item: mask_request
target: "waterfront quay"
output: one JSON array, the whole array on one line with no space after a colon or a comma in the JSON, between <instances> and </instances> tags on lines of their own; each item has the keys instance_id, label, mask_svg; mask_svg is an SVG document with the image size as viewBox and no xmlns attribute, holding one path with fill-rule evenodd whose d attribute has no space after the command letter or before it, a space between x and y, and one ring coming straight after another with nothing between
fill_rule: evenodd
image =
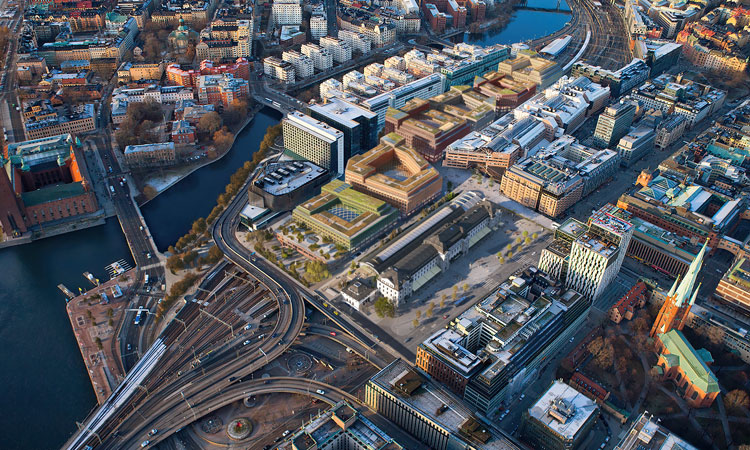
<instances>
[{"instance_id":1,"label":"waterfront quay","mask_svg":"<svg viewBox=\"0 0 750 450\"><path fill-rule=\"evenodd\" d=\"M125 376L121 361L123 357L118 344L117 332L127 311L128 303L126 293L131 290L136 274L136 269L132 269L71 299L65 307L98 403L102 404Z\"/></svg>"}]
</instances>

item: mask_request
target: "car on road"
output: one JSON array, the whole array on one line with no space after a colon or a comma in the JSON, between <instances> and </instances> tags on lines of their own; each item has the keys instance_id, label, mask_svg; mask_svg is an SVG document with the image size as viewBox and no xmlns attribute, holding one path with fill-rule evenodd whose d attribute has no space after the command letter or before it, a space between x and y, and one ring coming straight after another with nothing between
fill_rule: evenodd
<instances>
[{"instance_id":1,"label":"car on road","mask_svg":"<svg viewBox=\"0 0 750 450\"><path fill-rule=\"evenodd\" d=\"M290 434L290 430L286 430L282 435L282 437L285 437Z\"/></svg>"},{"instance_id":2,"label":"car on road","mask_svg":"<svg viewBox=\"0 0 750 450\"><path fill-rule=\"evenodd\" d=\"M246 331L251 329L252 328L252 324L248 324L244 327L244 331L245 329Z\"/></svg>"},{"instance_id":3,"label":"car on road","mask_svg":"<svg viewBox=\"0 0 750 450\"><path fill-rule=\"evenodd\" d=\"M149 437L156 436L154 435L158 434L158 429L154 428L148 433Z\"/></svg>"},{"instance_id":4,"label":"car on road","mask_svg":"<svg viewBox=\"0 0 750 450\"><path fill-rule=\"evenodd\" d=\"M335 336L333 337L337 336L337 333L333 331L332 330L329 334L332 336Z\"/></svg>"},{"instance_id":5,"label":"car on road","mask_svg":"<svg viewBox=\"0 0 750 450\"><path fill-rule=\"evenodd\" d=\"M235 381L238 378L234 376L230 377L229 377L228 381L231 382Z\"/></svg>"},{"instance_id":6,"label":"car on road","mask_svg":"<svg viewBox=\"0 0 750 450\"><path fill-rule=\"evenodd\" d=\"M325 395L325 391L320 389L317 389L316 392L321 395Z\"/></svg>"},{"instance_id":7,"label":"car on road","mask_svg":"<svg viewBox=\"0 0 750 450\"><path fill-rule=\"evenodd\" d=\"M131 349L131 344L127 344L127 351L130 351Z\"/></svg>"},{"instance_id":8,"label":"car on road","mask_svg":"<svg viewBox=\"0 0 750 450\"><path fill-rule=\"evenodd\" d=\"M249 340L247 340L243 342L243 346L250 344L251 341Z\"/></svg>"},{"instance_id":9,"label":"car on road","mask_svg":"<svg viewBox=\"0 0 750 450\"><path fill-rule=\"evenodd\" d=\"M141 448L146 448L150 443L150 441L148 440L145 440L143 443L142 441Z\"/></svg>"},{"instance_id":10,"label":"car on road","mask_svg":"<svg viewBox=\"0 0 750 450\"><path fill-rule=\"evenodd\" d=\"M447 315L443 315L443 319L448 319L449 316L446 314Z\"/></svg>"}]
</instances>

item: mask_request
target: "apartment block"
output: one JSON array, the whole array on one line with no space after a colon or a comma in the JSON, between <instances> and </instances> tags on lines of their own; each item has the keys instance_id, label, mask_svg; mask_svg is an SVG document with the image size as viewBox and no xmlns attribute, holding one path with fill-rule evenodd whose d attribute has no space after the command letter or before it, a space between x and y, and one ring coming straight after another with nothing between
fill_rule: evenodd
<instances>
[{"instance_id":1,"label":"apartment block","mask_svg":"<svg viewBox=\"0 0 750 450\"><path fill-rule=\"evenodd\" d=\"M276 57L265 57L263 61L264 67L264 74L270 78L278 80L286 84L293 84L296 80L294 66L287 61L284 61Z\"/></svg>"},{"instance_id":2,"label":"apartment block","mask_svg":"<svg viewBox=\"0 0 750 450\"><path fill-rule=\"evenodd\" d=\"M322 71L330 69L333 65L333 56L329 49L321 47L316 44L309 43L301 45L301 53L311 59L316 70Z\"/></svg>"},{"instance_id":3,"label":"apartment block","mask_svg":"<svg viewBox=\"0 0 750 450\"><path fill-rule=\"evenodd\" d=\"M125 158L126 164L131 168L147 168L172 165L176 163L176 154L174 142L137 145L131 145L126 147L123 153Z\"/></svg>"},{"instance_id":4,"label":"apartment block","mask_svg":"<svg viewBox=\"0 0 750 450\"><path fill-rule=\"evenodd\" d=\"M295 80L299 80L310 77L314 74L314 67L313 60L307 56L299 52L293 50L289 50L282 53L282 60L291 63L294 68Z\"/></svg>"},{"instance_id":5,"label":"apartment block","mask_svg":"<svg viewBox=\"0 0 750 450\"><path fill-rule=\"evenodd\" d=\"M348 42L331 36L327 36L320 39L320 46L327 49L332 55L335 62L342 63L350 61L352 57L352 49Z\"/></svg>"},{"instance_id":6,"label":"apartment block","mask_svg":"<svg viewBox=\"0 0 750 450\"><path fill-rule=\"evenodd\" d=\"M234 78L231 74L226 73L221 75L202 75L198 78L197 89L197 94L199 99L202 103L221 104L226 108L230 106L235 100L248 98L249 92L249 84L247 80L239 79Z\"/></svg>"}]
</instances>

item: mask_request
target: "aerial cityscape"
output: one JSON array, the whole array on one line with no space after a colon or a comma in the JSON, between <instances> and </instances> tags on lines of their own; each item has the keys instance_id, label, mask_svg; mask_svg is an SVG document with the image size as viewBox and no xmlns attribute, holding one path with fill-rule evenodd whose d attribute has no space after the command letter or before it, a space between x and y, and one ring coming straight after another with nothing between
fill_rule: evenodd
<instances>
[{"instance_id":1,"label":"aerial cityscape","mask_svg":"<svg viewBox=\"0 0 750 450\"><path fill-rule=\"evenodd\" d=\"M0 0L2 167L0 185L0 414L1 449L326 450L643 450L750 449L750 0Z\"/></svg>"}]
</instances>

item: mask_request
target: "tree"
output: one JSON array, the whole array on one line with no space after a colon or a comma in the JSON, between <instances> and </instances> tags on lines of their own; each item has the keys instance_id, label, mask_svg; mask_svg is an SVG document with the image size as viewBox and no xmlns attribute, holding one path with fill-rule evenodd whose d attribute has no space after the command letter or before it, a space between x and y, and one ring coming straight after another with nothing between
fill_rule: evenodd
<instances>
[{"instance_id":1,"label":"tree","mask_svg":"<svg viewBox=\"0 0 750 450\"><path fill-rule=\"evenodd\" d=\"M350 269L353 270L357 269L357 263L354 261L353 260L350 266Z\"/></svg>"},{"instance_id":2,"label":"tree","mask_svg":"<svg viewBox=\"0 0 750 450\"><path fill-rule=\"evenodd\" d=\"M511 252L510 250L508 253L507 251L506 257L508 258L512 258L513 254L512 250Z\"/></svg>"},{"instance_id":3,"label":"tree","mask_svg":"<svg viewBox=\"0 0 750 450\"><path fill-rule=\"evenodd\" d=\"M197 127L198 131L207 135L212 135L222 127L223 123L221 116L215 111L211 111L200 118L198 122Z\"/></svg>"},{"instance_id":4,"label":"tree","mask_svg":"<svg viewBox=\"0 0 750 450\"><path fill-rule=\"evenodd\" d=\"M463 289L464 293L468 291L469 287L468 283L464 283L463 285Z\"/></svg>"},{"instance_id":5,"label":"tree","mask_svg":"<svg viewBox=\"0 0 750 450\"><path fill-rule=\"evenodd\" d=\"M213 138L214 146L220 151L224 151L229 149L232 145L234 141L234 135L225 127L213 133Z\"/></svg>"},{"instance_id":6,"label":"tree","mask_svg":"<svg viewBox=\"0 0 750 450\"><path fill-rule=\"evenodd\" d=\"M377 316L381 318L387 317L391 318L395 316L395 307L393 303L389 299L385 297L379 297L374 303L374 309Z\"/></svg>"},{"instance_id":7,"label":"tree","mask_svg":"<svg viewBox=\"0 0 750 450\"><path fill-rule=\"evenodd\" d=\"M440 307L442 308L445 307L446 299L446 294L443 293L441 297L440 303Z\"/></svg>"},{"instance_id":8,"label":"tree","mask_svg":"<svg viewBox=\"0 0 750 450\"><path fill-rule=\"evenodd\" d=\"M632 327L635 332L639 334L641 334L645 332L645 331L649 329L648 321L645 318L641 317L637 317L633 320L632 325Z\"/></svg>"},{"instance_id":9,"label":"tree","mask_svg":"<svg viewBox=\"0 0 750 450\"><path fill-rule=\"evenodd\" d=\"M112 318L114 313L113 309L110 306L107 310L107 316L110 318Z\"/></svg>"},{"instance_id":10,"label":"tree","mask_svg":"<svg viewBox=\"0 0 750 450\"><path fill-rule=\"evenodd\" d=\"M538 232L537 234L536 232L532 234L532 239L536 240L538 237Z\"/></svg>"},{"instance_id":11,"label":"tree","mask_svg":"<svg viewBox=\"0 0 750 450\"><path fill-rule=\"evenodd\" d=\"M193 222L191 229L192 232L197 235L203 234L205 232L207 228L207 224L205 218L199 218Z\"/></svg>"},{"instance_id":12,"label":"tree","mask_svg":"<svg viewBox=\"0 0 750 450\"><path fill-rule=\"evenodd\" d=\"M750 398L745 390L735 389L726 394L724 401L726 407L731 410L738 411L750 407Z\"/></svg>"},{"instance_id":13,"label":"tree","mask_svg":"<svg viewBox=\"0 0 750 450\"><path fill-rule=\"evenodd\" d=\"M219 261L224 255L223 251L217 246L215 245L209 249L206 259L206 263L213 264Z\"/></svg>"},{"instance_id":14,"label":"tree","mask_svg":"<svg viewBox=\"0 0 750 450\"><path fill-rule=\"evenodd\" d=\"M522 235L524 238L528 237L529 233L528 231L524 230L522 233Z\"/></svg>"},{"instance_id":15,"label":"tree","mask_svg":"<svg viewBox=\"0 0 750 450\"><path fill-rule=\"evenodd\" d=\"M426 310L426 315L428 318L433 316L433 310L430 308Z\"/></svg>"},{"instance_id":16,"label":"tree","mask_svg":"<svg viewBox=\"0 0 750 450\"><path fill-rule=\"evenodd\" d=\"M166 266L174 275L178 271L184 269L184 264L180 255L181 254L174 254L167 258Z\"/></svg>"},{"instance_id":17,"label":"tree","mask_svg":"<svg viewBox=\"0 0 750 450\"><path fill-rule=\"evenodd\" d=\"M527 245L531 243L531 238L527 237L526 237L524 241L525 244Z\"/></svg>"},{"instance_id":18,"label":"tree","mask_svg":"<svg viewBox=\"0 0 750 450\"><path fill-rule=\"evenodd\" d=\"M111 317L108 321L108 326L110 327L114 327L114 321Z\"/></svg>"},{"instance_id":19,"label":"tree","mask_svg":"<svg viewBox=\"0 0 750 450\"><path fill-rule=\"evenodd\" d=\"M505 262L505 258L501 256L500 255L498 259L499 263L504 264Z\"/></svg>"},{"instance_id":20,"label":"tree","mask_svg":"<svg viewBox=\"0 0 750 450\"><path fill-rule=\"evenodd\" d=\"M97 337L95 340L95 343L99 351L100 349L100 352L103 348L103 344L101 338Z\"/></svg>"},{"instance_id":21,"label":"tree","mask_svg":"<svg viewBox=\"0 0 750 450\"><path fill-rule=\"evenodd\" d=\"M412 322L413 327L415 328L419 327L420 322L419 321L418 319L414 319Z\"/></svg>"},{"instance_id":22,"label":"tree","mask_svg":"<svg viewBox=\"0 0 750 450\"><path fill-rule=\"evenodd\" d=\"M422 318L421 317L421 312L420 310L416 310L415 315L416 319Z\"/></svg>"},{"instance_id":23,"label":"tree","mask_svg":"<svg viewBox=\"0 0 750 450\"><path fill-rule=\"evenodd\" d=\"M522 241L523 240L519 237L518 236L515 240L516 244L520 244Z\"/></svg>"},{"instance_id":24,"label":"tree","mask_svg":"<svg viewBox=\"0 0 750 450\"><path fill-rule=\"evenodd\" d=\"M453 291L453 293L457 293L458 290L458 286L456 285L454 285L452 289Z\"/></svg>"}]
</instances>

